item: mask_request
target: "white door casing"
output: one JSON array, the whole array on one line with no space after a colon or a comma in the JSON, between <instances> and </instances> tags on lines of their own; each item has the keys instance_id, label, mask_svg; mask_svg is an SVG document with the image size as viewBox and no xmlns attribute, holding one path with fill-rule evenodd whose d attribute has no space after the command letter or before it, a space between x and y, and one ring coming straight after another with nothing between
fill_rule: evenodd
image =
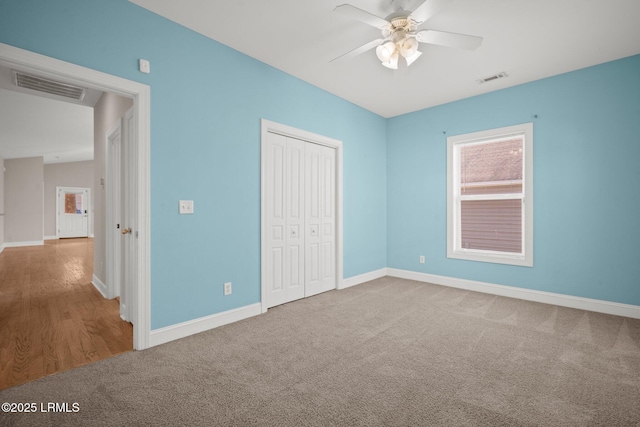
<instances>
[{"instance_id":1,"label":"white door casing","mask_svg":"<svg viewBox=\"0 0 640 427\"><path fill-rule=\"evenodd\" d=\"M342 143L336 140L275 123L262 120L261 189L261 269L262 311L266 312L267 308L296 299L341 287L342 281L342 182L341 174Z\"/></svg>"},{"instance_id":2,"label":"white door casing","mask_svg":"<svg viewBox=\"0 0 640 427\"><path fill-rule=\"evenodd\" d=\"M56 229L58 238L66 238L89 237L89 217L91 209L89 188L69 187L62 187L58 186L56 189Z\"/></svg>"}]
</instances>

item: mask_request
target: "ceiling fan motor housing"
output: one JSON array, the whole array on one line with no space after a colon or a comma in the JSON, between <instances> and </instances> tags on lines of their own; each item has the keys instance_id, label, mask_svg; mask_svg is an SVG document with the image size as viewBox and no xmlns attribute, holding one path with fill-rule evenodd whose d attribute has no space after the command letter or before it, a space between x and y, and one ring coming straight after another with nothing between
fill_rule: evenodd
<instances>
[{"instance_id":1,"label":"ceiling fan motor housing","mask_svg":"<svg viewBox=\"0 0 640 427\"><path fill-rule=\"evenodd\" d=\"M410 23L410 19L407 18L409 17L397 17L390 21L393 28L403 28L408 27Z\"/></svg>"},{"instance_id":2,"label":"ceiling fan motor housing","mask_svg":"<svg viewBox=\"0 0 640 427\"><path fill-rule=\"evenodd\" d=\"M415 22L408 16L408 12L400 11L392 15L392 17L388 18L389 26L382 29L382 35L386 38L391 38L395 43L405 37L410 32L415 30Z\"/></svg>"}]
</instances>

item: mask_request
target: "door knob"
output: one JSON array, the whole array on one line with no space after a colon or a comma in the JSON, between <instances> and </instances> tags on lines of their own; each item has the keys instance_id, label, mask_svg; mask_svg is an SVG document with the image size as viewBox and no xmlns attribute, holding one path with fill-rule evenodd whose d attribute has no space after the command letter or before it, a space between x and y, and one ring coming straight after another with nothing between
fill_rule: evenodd
<instances>
[{"instance_id":1,"label":"door knob","mask_svg":"<svg viewBox=\"0 0 640 427\"><path fill-rule=\"evenodd\" d=\"M121 231L123 235L128 234L132 232L132 229L130 228L123 228L125 229L121 229L123 230Z\"/></svg>"}]
</instances>

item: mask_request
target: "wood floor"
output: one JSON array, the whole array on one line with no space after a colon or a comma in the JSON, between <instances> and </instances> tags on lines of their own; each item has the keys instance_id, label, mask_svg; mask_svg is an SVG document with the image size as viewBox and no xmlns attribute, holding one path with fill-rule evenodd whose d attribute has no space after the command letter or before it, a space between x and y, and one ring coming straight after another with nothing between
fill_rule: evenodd
<instances>
[{"instance_id":1,"label":"wood floor","mask_svg":"<svg viewBox=\"0 0 640 427\"><path fill-rule=\"evenodd\" d=\"M119 301L104 299L91 283L93 271L93 238L52 240L46 241L44 246L6 248L0 255L0 389L6 388L132 350L133 346L132 325L119 319Z\"/></svg>"}]
</instances>

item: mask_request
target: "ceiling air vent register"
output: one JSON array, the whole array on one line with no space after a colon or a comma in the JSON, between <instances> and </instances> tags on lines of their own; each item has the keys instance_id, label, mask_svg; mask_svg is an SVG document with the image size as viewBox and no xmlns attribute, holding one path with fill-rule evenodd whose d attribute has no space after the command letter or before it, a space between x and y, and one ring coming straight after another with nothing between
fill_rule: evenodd
<instances>
[{"instance_id":1,"label":"ceiling air vent register","mask_svg":"<svg viewBox=\"0 0 640 427\"><path fill-rule=\"evenodd\" d=\"M502 72L497 74L483 78L477 80L477 84L482 84L490 82L499 79L508 77L507 73L506 72Z\"/></svg>"},{"instance_id":2,"label":"ceiling air vent register","mask_svg":"<svg viewBox=\"0 0 640 427\"><path fill-rule=\"evenodd\" d=\"M59 96L70 98L75 100L82 101L86 93L86 89L84 88L28 74L13 70L13 83L17 86L24 88Z\"/></svg>"}]
</instances>

